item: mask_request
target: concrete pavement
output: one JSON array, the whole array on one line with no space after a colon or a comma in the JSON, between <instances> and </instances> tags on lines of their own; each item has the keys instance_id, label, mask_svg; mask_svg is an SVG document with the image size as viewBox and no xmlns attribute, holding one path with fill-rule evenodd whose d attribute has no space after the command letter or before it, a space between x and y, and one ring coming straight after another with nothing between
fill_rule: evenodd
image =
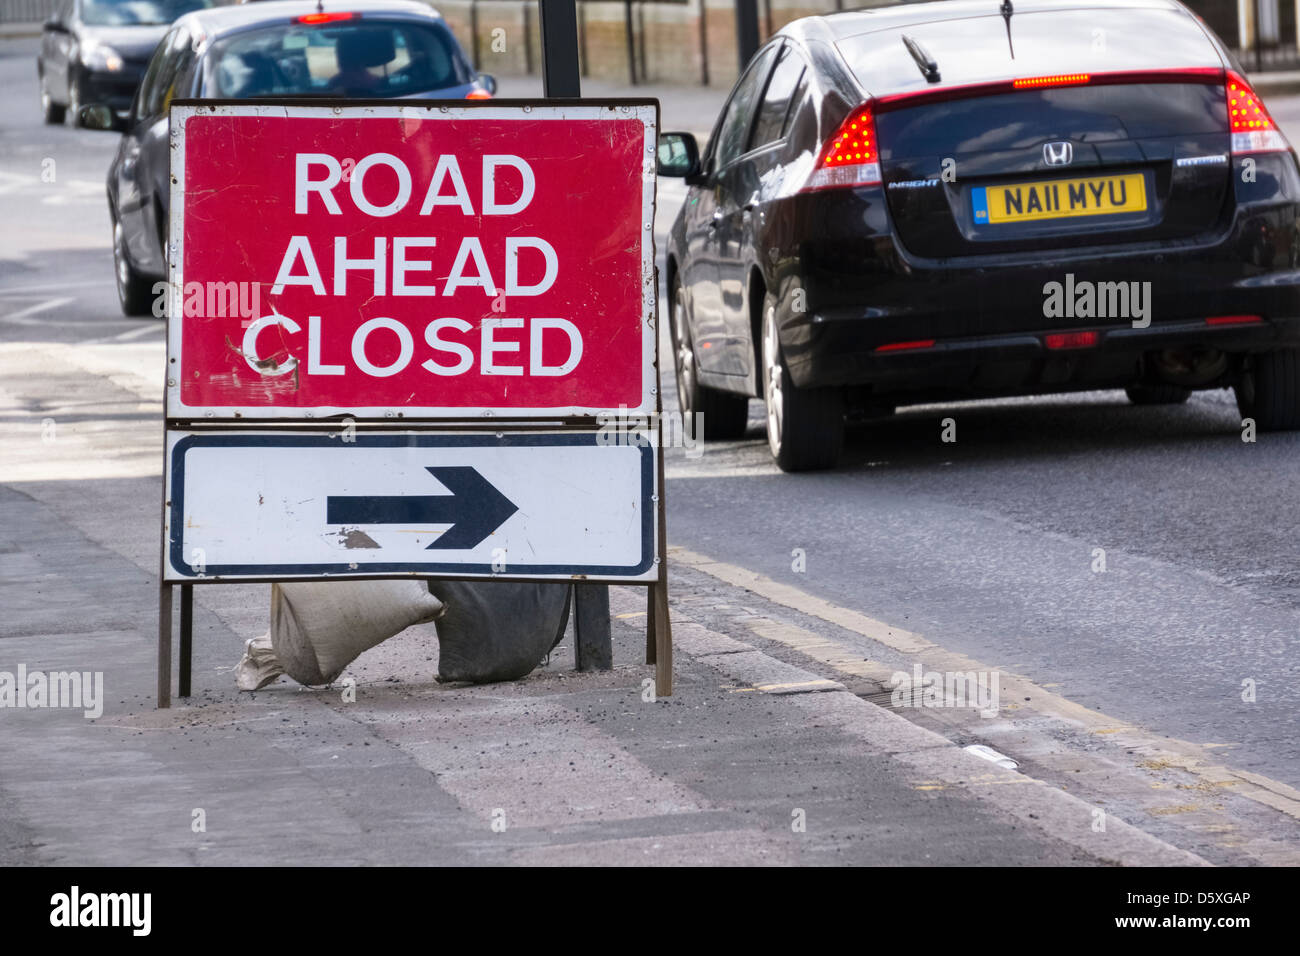
<instances>
[{"instance_id":1,"label":"concrete pavement","mask_svg":"<svg viewBox=\"0 0 1300 956\"><path fill-rule=\"evenodd\" d=\"M0 790L6 810L0 861L82 864L440 863L1002 863L1194 863L1194 858L1115 820L1103 834L1092 832L1092 807L1065 792L987 763L820 675L696 621L690 603L753 614L750 595L685 569L674 576L678 690L671 699L646 700L650 668L640 663L644 599L640 590L615 590L617 670L607 674L573 674L567 640L541 671L519 683L476 687L438 685L433 628L418 627L366 654L346 672L356 683L355 703L345 701L344 681L332 689L304 690L285 680L257 694L238 694L230 672L244 639L265 628L266 586L223 586L196 590L195 697L167 712L152 709L158 480L148 462L161 460L151 371L161 346L9 345L0 346L0 411L7 420L0 506L8 537L0 561L0 670L103 670L107 701L98 720L70 710L0 709ZM59 421L63 435L42 442L43 420Z\"/></svg>"}]
</instances>

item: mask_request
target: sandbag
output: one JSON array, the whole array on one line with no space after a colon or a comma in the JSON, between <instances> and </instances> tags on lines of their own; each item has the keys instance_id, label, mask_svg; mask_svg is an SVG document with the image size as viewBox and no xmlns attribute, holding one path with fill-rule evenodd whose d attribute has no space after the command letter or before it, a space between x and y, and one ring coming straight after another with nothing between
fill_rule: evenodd
<instances>
[{"instance_id":1,"label":"sandbag","mask_svg":"<svg viewBox=\"0 0 1300 956\"><path fill-rule=\"evenodd\" d=\"M244 653L235 670L237 687L242 691L255 691L276 680L284 674L284 670L274 652L269 631L260 637L246 641Z\"/></svg>"},{"instance_id":2,"label":"sandbag","mask_svg":"<svg viewBox=\"0 0 1300 956\"><path fill-rule=\"evenodd\" d=\"M331 684L359 654L415 624L436 620L444 611L444 604L420 581L404 579L375 581L334 581L272 585L270 638L275 657L288 675L304 685Z\"/></svg>"},{"instance_id":3,"label":"sandbag","mask_svg":"<svg viewBox=\"0 0 1300 956\"><path fill-rule=\"evenodd\" d=\"M430 581L427 588L447 608L437 624L440 651L438 681L464 681L478 683L513 680L529 674L562 639L568 621L571 590L569 583L543 584L530 583Z\"/></svg>"}]
</instances>

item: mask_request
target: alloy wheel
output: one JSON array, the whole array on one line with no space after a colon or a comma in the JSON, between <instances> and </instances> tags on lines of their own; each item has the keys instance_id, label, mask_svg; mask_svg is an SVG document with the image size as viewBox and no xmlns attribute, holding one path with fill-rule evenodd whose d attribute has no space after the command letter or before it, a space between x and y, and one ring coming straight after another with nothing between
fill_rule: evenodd
<instances>
[{"instance_id":1,"label":"alloy wheel","mask_svg":"<svg viewBox=\"0 0 1300 956\"><path fill-rule=\"evenodd\" d=\"M693 407L693 398L695 383L695 360L688 322L686 315L686 298L684 290L679 283L676 285L672 312L674 356L679 409L684 419L695 411Z\"/></svg>"},{"instance_id":2,"label":"alloy wheel","mask_svg":"<svg viewBox=\"0 0 1300 956\"><path fill-rule=\"evenodd\" d=\"M764 313L762 349L764 397L767 415L767 431L769 445L774 456L779 455L781 449L784 412L782 384L783 370L781 363L779 341L776 326L774 306L769 302Z\"/></svg>"},{"instance_id":3,"label":"alloy wheel","mask_svg":"<svg viewBox=\"0 0 1300 956\"><path fill-rule=\"evenodd\" d=\"M113 251L115 279L119 298L125 303L129 279L129 263L126 256L124 233L121 223L114 218L113 227Z\"/></svg>"}]
</instances>

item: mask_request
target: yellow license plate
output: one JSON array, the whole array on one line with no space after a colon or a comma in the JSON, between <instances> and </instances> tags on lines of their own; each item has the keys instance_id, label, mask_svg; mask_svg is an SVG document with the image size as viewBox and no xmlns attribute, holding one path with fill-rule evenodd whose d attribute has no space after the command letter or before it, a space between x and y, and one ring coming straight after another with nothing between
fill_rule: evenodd
<instances>
[{"instance_id":1,"label":"yellow license plate","mask_svg":"<svg viewBox=\"0 0 1300 956\"><path fill-rule=\"evenodd\" d=\"M1111 176L1088 177L976 188L971 191L975 224L981 225L1138 212L1147 210L1144 175L1139 173Z\"/></svg>"}]
</instances>

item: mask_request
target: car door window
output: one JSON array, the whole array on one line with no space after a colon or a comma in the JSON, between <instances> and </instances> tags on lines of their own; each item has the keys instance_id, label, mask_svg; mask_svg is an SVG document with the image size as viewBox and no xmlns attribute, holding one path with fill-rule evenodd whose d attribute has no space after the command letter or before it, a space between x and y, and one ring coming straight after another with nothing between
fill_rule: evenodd
<instances>
[{"instance_id":1,"label":"car door window","mask_svg":"<svg viewBox=\"0 0 1300 956\"><path fill-rule=\"evenodd\" d=\"M792 101L801 81L805 67L802 58L787 45L773 70L758 111L749 145L749 150L760 148L778 140L783 136Z\"/></svg>"},{"instance_id":2,"label":"car door window","mask_svg":"<svg viewBox=\"0 0 1300 956\"><path fill-rule=\"evenodd\" d=\"M172 36L160 74L157 115L166 115L172 99L184 95L185 91L181 89L183 79L188 73L195 56L195 49L187 30L180 29Z\"/></svg>"},{"instance_id":3,"label":"car door window","mask_svg":"<svg viewBox=\"0 0 1300 956\"><path fill-rule=\"evenodd\" d=\"M713 154L714 159L713 168L720 169L745 151L757 98L779 47L773 44L760 52L734 91L724 110L724 115L717 132L717 147Z\"/></svg>"},{"instance_id":4,"label":"car door window","mask_svg":"<svg viewBox=\"0 0 1300 956\"><path fill-rule=\"evenodd\" d=\"M174 49L176 39L183 31L173 30L159 43L148 66L137 97L136 120L152 119L161 113L161 104L167 81L166 71L168 62Z\"/></svg>"},{"instance_id":5,"label":"car door window","mask_svg":"<svg viewBox=\"0 0 1300 956\"><path fill-rule=\"evenodd\" d=\"M809 73L807 68L805 67L797 87L791 98L791 104L787 112L781 136L789 137L796 118L807 97L809 86Z\"/></svg>"}]
</instances>

